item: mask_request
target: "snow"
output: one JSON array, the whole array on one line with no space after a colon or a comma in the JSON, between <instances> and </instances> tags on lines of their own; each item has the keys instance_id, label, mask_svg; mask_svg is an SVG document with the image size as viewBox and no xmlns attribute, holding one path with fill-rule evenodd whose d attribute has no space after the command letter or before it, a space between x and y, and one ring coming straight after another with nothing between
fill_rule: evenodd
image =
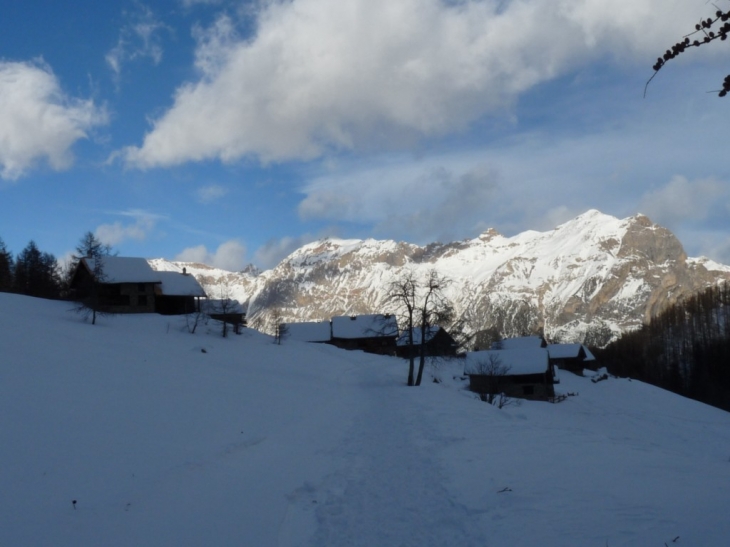
<instances>
[{"instance_id":1,"label":"snow","mask_svg":"<svg viewBox=\"0 0 730 547\"><path fill-rule=\"evenodd\" d=\"M156 283L161 281L160 276L152 270L146 259L135 257L128 257L106 256L102 258L102 267L105 283ZM89 258L81 259L86 262L90 271L93 272L95 265L95 259Z\"/></svg>"},{"instance_id":2,"label":"snow","mask_svg":"<svg viewBox=\"0 0 730 547\"><path fill-rule=\"evenodd\" d=\"M709 271L714 271L721 272L730 273L730 266L718 263L706 257L702 256L702 257L691 258L687 258L687 263L691 266L697 267L698 266L702 266Z\"/></svg>"},{"instance_id":3,"label":"snow","mask_svg":"<svg viewBox=\"0 0 730 547\"><path fill-rule=\"evenodd\" d=\"M377 336L395 336L399 333L395 316L379 314L369 314L371 315L347 316L338 316L332 318L332 337L344 339L371 338Z\"/></svg>"},{"instance_id":4,"label":"snow","mask_svg":"<svg viewBox=\"0 0 730 547\"><path fill-rule=\"evenodd\" d=\"M523 337L506 338L493 343L492 345L493 349L501 349L505 350L520 349L529 349L542 347L544 343L544 339L540 336L525 336Z\"/></svg>"},{"instance_id":5,"label":"snow","mask_svg":"<svg viewBox=\"0 0 730 547\"><path fill-rule=\"evenodd\" d=\"M188 333L183 317L137 315L102 317L94 327L68 311L69 304L0 293L0 515L0 546L140 546L496 546L525 547L686 545L725 546L730 535L730 436L730 414L633 380L612 378L595 383L562 370L558 392L577 394L558 404L527 401L498 410L463 389L462 363L440 361L430 364L422 387L405 387L407 365L403 360L288 340L276 346L270 338L251 330L223 339L213 325Z\"/></svg>"},{"instance_id":6,"label":"snow","mask_svg":"<svg viewBox=\"0 0 730 547\"><path fill-rule=\"evenodd\" d=\"M491 359L498 359L498 364L507 368L506 375L525 375L547 373L549 360L547 349L539 348L506 349L498 350L484 350L467 353L464 366L464 374L478 374L483 373L483 366L489 364Z\"/></svg>"},{"instance_id":7,"label":"snow","mask_svg":"<svg viewBox=\"0 0 730 547\"><path fill-rule=\"evenodd\" d=\"M304 342L326 342L331 340L331 324L328 320L324 322L312 322L286 323L286 339Z\"/></svg>"},{"instance_id":8,"label":"snow","mask_svg":"<svg viewBox=\"0 0 730 547\"><path fill-rule=\"evenodd\" d=\"M581 348L583 349L585 356L584 361L592 361L596 359L586 346L579 344L548 344L547 348L550 358L553 359L578 358Z\"/></svg>"},{"instance_id":9,"label":"snow","mask_svg":"<svg viewBox=\"0 0 730 547\"><path fill-rule=\"evenodd\" d=\"M161 291L163 295L174 296L184 296L188 295L205 297L206 293L192 274L184 275L180 273L168 271L158 271L154 273L161 281Z\"/></svg>"}]
</instances>

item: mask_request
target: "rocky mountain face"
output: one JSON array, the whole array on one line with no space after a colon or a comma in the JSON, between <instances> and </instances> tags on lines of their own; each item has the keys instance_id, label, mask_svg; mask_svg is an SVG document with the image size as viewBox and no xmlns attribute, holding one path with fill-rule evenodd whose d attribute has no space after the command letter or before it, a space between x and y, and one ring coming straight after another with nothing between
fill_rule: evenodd
<instances>
[{"instance_id":1,"label":"rocky mountain face","mask_svg":"<svg viewBox=\"0 0 730 547\"><path fill-rule=\"evenodd\" d=\"M604 345L625 330L637 328L669 304L719 281L730 279L730 268L705 259L688 259L679 241L671 232L640 215L621 220L592 210L548 232L529 231L507 238L490 229L475 239L445 244L435 243L425 247L393 241L327 239L308 244L291 254L272 270L229 273L202 265L151 261L154 268L180 270L184 267L204 284L213 299L226 295L247 304L250 325L269 331L275 321L324 320L331 316L395 311L387 301L388 285L409 270L423 279L432 268L451 281L446 293L471 333L495 327L504 337L543 332L550 340Z\"/></svg>"}]
</instances>

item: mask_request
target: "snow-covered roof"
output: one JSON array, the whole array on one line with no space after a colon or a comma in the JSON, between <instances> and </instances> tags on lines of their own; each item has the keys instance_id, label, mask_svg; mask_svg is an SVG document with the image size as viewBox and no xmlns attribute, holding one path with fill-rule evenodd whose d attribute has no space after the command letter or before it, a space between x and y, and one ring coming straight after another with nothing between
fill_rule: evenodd
<instances>
[{"instance_id":1,"label":"snow-covered roof","mask_svg":"<svg viewBox=\"0 0 730 547\"><path fill-rule=\"evenodd\" d=\"M370 338L384 336L398 336L398 331L397 322L394 315L372 314L374 315L344 316L332 317L332 338L338 338L347 339Z\"/></svg>"},{"instance_id":2,"label":"snow-covered roof","mask_svg":"<svg viewBox=\"0 0 730 547\"><path fill-rule=\"evenodd\" d=\"M161 279L160 272L155 272L150 266L146 259L137 257L128 257L106 256L100 257L103 275L103 283L160 283ZM82 260L87 266L90 272L94 272L96 258L83 258Z\"/></svg>"},{"instance_id":3,"label":"snow-covered roof","mask_svg":"<svg viewBox=\"0 0 730 547\"><path fill-rule=\"evenodd\" d=\"M581 348L583 349L585 356L584 361L591 361L595 360L594 355L590 352L588 348L581 344L574 343L572 344L549 344L547 348L551 359L556 359L575 358L579 356Z\"/></svg>"},{"instance_id":4,"label":"snow-covered roof","mask_svg":"<svg viewBox=\"0 0 730 547\"><path fill-rule=\"evenodd\" d=\"M522 337L508 338L492 343L492 349L498 349L507 350L518 349L539 348L543 347L544 339L540 336L526 336Z\"/></svg>"},{"instance_id":5,"label":"snow-covered roof","mask_svg":"<svg viewBox=\"0 0 730 547\"><path fill-rule=\"evenodd\" d=\"M321 322L309 322L285 323L286 331L286 338L293 340L305 342L328 342L331 338L331 325L329 321L323 321Z\"/></svg>"},{"instance_id":6,"label":"snow-covered roof","mask_svg":"<svg viewBox=\"0 0 730 547\"><path fill-rule=\"evenodd\" d=\"M442 328L438 326L429 326L426 330L425 336L426 342L429 342L439 331ZM409 345L408 329L400 335L396 342L397 346L405 346ZM414 327L413 332L413 345L421 345L421 327Z\"/></svg>"},{"instance_id":7,"label":"snow-covered roof","mask_svg":"<svg viewBox=\"0 0 730 547\"><path fill-rule=\"evenodd\" d=\"M580 344L575 343L571 344L549 344L547 348L550 358L556 359L569 358L575 358L579 356L582 345Z\"/></svg>"},{"instance_id":8,"label":"snow-covered roof","mask_svg":"<svg viewBox=\"0 0 730 547\"><path fill-rule=\"evenodd\" d=\"M467 353L465 363L464 373L476 375L483 371L482 367L486 364L490 363L490 357L493 359L499 359L499 364L509 368L504 375L519 375L538 374L547 372L549 368L548 351L544 348L529 348L527 349L486 350Z\"/></svg>"},{"instance_id":9,"label":"snow-covered roof","mask_svg":"<svg viewBox=\"0 0 730 547\"><path fill-rule=\"evenodd\" d=\"M161 279L161 291L163 295L170 296L196 296L205 297L206 293L202 287L192 275L169 271L158 271L154 273Z\"/></svg>"}]
</instances>

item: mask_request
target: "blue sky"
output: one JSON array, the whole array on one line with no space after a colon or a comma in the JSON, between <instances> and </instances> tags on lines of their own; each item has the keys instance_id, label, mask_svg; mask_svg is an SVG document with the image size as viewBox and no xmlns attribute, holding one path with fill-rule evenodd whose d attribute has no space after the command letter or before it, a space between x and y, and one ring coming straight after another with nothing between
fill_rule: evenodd
<instances>
[{"instance_id":1,"label":"blue sky","mask_svg":"<svg viewBox=\"0 0 730 547\"><path fill-rule=\"evenodd\" d=\"M655 58L716 9L704 0L185 0L64 3L32 0L4 6L0 26L0 236L15 254L33 238L41 249L63 259L89 230L124 255L200 261L235 271L252 262L268 269L297 247L322 236L387 238L420 243L470 238L492 226L507 236L526 229L547 230L591 208L621 217L641 212L676 232L690 256L703 255L730 264L730 167L727 150L730 102L713 95L730 69L728 45L716 43L689 52L667 64L642 95Z\"/></svg>"}]
</instances>

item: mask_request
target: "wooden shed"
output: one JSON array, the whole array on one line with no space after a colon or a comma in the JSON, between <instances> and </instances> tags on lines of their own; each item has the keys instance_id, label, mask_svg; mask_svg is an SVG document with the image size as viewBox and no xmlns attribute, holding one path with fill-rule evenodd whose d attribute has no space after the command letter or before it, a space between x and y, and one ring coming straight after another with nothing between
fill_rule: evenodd
<instances>
[{"instance_id":1,"label":"wooden shed","mask_svg":"<svg viewBox=\"0 0 730 547\"><path fill-rule=\"evenodd\" d=\"M441 327L437 326L430 326L426 328L425 337L425 356L455 356L457 351L457 344L451 335ZM396 342L396 355L403 358L409 358L410 354L409 337L407 329L398 338ZM414 356L420 355L420 350L422 333L421 328L413 328L413 346Z\"/></svg>"},{"instance_id":2,"label":"wooden shed","mask_svg":"<svg viewBox=\"0 0 730 547\"><path fill-rule=\"evenodd\" d=\"M469 376L470 384L470 390L482 394L492 394L503 393L509 397L546 401L554 397L553 372L546 348L534 348L502 350L490 350L471 352L466 354L464 374Z\"/></svg>"},{"instance_id":3,"label":"wooden shed","mask_svg":"<svg viewBox=\"0 0 730 547\"><path fill-rule=\"evenodd\" d=\"M159 271L155 272L161 281L155 288L155 311L160 314L171 315L187 314L201 311L200 300L206 297L206 293L193 275L188 274L184 268L182 273L169 271Z\"/></svg>"},{"instance_id":4,"label":"wooden shed","mask_svg":"<svg viewBox=\"0 0 730 547\"><path fill-rule=\"evenodd\" d=\"M395 316L388 314L374 314L370 315L332 317L332 335L330 343L341 348L351 350L361 350L366 352L387 355L395 355L396 347L396 341L398 337L398 328Z\"/></svg>"},{"instance_id":5,"label":"wooden shed","mask_svg":"<svg viewBox=\"0 0 730 547\"><path fill-rule=\"evenodd\" d=\"M549 344L547 347L551 364L563 370L569 371L579 375L583 375L583 370L587 368L594 370L597 368L597 362L594 356L587 347L581 344Z\"/></svg>"}]
</instances>

